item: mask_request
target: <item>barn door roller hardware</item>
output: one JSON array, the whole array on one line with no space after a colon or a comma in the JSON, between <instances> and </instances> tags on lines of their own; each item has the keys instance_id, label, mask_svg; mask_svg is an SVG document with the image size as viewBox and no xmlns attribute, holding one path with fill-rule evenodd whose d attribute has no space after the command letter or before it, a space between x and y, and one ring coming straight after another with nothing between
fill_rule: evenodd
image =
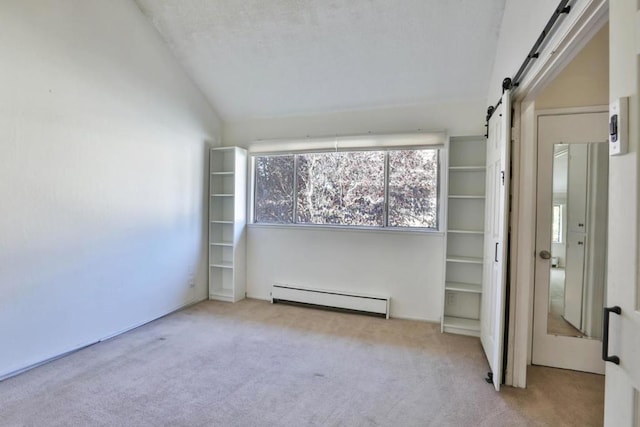
<instances>
[{"instance_id":1,"label":"barn door roller hardware","mask_svg":"<svg viewBox=\"0 0 640 427\"><path fill-rule=\"evenodd\" d=\"M522 78L532 61L539 58L541 48L546 38L550 35L553 28L561 16L570 12L571 7L568 3L572 0L561 0L557 7L530 51L515 75L513 78L505 78L502 85L503 89L503 92L519 85ZM488 122L496 108L500 105L501 101L500 99L494 107L489 107L487 114L487 122Z\"/></svg>"},{"instance_id":2,"label":"barn door roller hardware","mask_svg":"<svg viewBox=\"0 0 640 427\"><path fill-rule=\"evenodd\" d=\"M489 106L487 110L486 122L485 126L486 128L486 132L485 137L488 138L489 132L489 121L493 114L496 109L501 105L502 101L502 96L498 101L495 106ZM510 90L513 86L512 79L507 77L503 80L502 87L502 91L503 95L506 90Z\"/></svg>"},{"instance_id":3,"label":"barn door roller hardware","mask_svg":"<svg viewBox=\"0 0 640 427\"><path fill-rule=\"evenodd\" d=\"M487 373L487 377L485 379L486 382L490 384L493 384L493 372L490 371Z\"/></svg>"}]
</instances>

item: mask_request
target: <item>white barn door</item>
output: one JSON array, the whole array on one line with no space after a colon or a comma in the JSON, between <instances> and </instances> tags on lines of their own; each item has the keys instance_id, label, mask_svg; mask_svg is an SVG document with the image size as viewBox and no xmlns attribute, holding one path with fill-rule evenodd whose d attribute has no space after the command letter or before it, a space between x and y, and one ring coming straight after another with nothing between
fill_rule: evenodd
<instances>
[{"instance_id":1,"label":"white barn door","mask_svg":"<svg viewBox=\"0 0 640 427\"><path fill-rule=\"evenodd\" d=\"M629 95L629 149L627 154L611 157L609 173L609 220L607 304L612 311L616 307L620 310L609 312L611 319L608 332L609 344L602 352L611 359L606 364L604 422L605 427L640 426L640 209L640 29L640 4L635 0L610 1L610 46L611 58L618 59L610 63L610 99ZM611 361L614 355L619 359L615 362Z\"/></svg>"},{"instance_id":2,"label":"white barn door","mask_svg":"<svg viewBox=\"0 0 640 427\"><path fill-rule=\"evenodd\" d=\"M492 374L492 380L496 390L500 389L503 373L503 344L505 313L505 305L508 223L509 170L511 115L510 90L506 90L499 105L492 114L488 124L488 132L486 166L485 232L483 281L480 332L482 345L486 354Z\"/></svg>"}]
</instances>

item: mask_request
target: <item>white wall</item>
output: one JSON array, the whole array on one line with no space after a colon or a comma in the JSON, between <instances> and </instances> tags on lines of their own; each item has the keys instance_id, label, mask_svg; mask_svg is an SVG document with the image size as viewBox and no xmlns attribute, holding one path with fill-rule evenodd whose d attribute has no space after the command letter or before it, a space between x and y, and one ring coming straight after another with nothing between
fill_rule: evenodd
<instances>
[{"instance_id":1,"label":"white wall","mask_svg":"<svg viewBox=\"0 0 640 427\"><path fill-rule=\"evenodd\" d=\"M204 190L207 142L219 138L219 124L216 114L184 74L149 23L130 0L72 0L4 0L0 6L0 63L0 199L3 207L0 222L0 377L158 317L179 307L206 297Z\"/></svg>"},{"instance_id":2,"label":"white wall","mask_svg":"<svg viewBox=\"0 0 640 427\"><path fill-rule=\"evenodd\" d=\"M271 284L280 283L334 290L341 290L385 296L391 296L391 316L438 321L442 311L443 265L443 237L441 233L426 235L422 233L315 229L311 227L289 227L249 226L248 235L248 297L270 299Z\"/></svg>"},{"instance_id":3,"label":"white wall","mask_svg":"<svg viewBox=\"0 0 640 427\"><path fill-rule=\"evenodd\" d=\"M423 131L446 131L453 136L464 136L484 134L485 115L487 106L484 99L473 99L462 101L429 105L417 105L354 111L346 111L315 115L256 119L238 122L224 122L224 145L232 145L247 146L252 140L328 136L340 135L411 132L419 129Z\"/></svg>"},{"instance_id":4,"label":"white wall","mask_svg":"<svg viewBox=\"0 0 640 427\"><path fill-rule=\"evenodd\" d=\"M586 45L564 69L559 73L557 77L546 86L535 99L537 110L574 107L607 105L609 90L609 63L608 59L609 51L609 28L606 24Z\"/></svg>"},{"instance_id":5,"label":"white wall","mask_svg":"<svg viewBox=\"0 0 640 427\"><path fill-rule=\"evenodd\" d=\"M431 233L339 230L316 229L308 227L279 227L249 226L247 237L247 292L249 297L268 299L272 283L284 283L331 289L387 295L391 296L391 316L438 321L442 315L444 239L441 233ZM293 138L374 133L410 132L417 130L447 130L449 134L458 136L483 134L486 107L482 100L427 106L407 106L394 108L332 113L322 115L264 119L224 124L224 145L248 146L251 141L263 139Z\"/></svg>"},{"instance_id":6,"label":"white wall","mask_svg":"<svg viewBox=\"0 0 640 427\"><path fill-rule=\"evenodd\" d=\"M542 31L558 4L559 0L538 0L534 2L527 0L510 0L505 2L505 5L493 70L489 84L488 99L490 105L497 103L502 92L502 80L507 77L513 78L516 73Z\"/></svg>"},{"instance_id":7,"label":"white wall","mask_svg":"<svg viewBox=\"0 0 640 427\"><path fill-rule=\"evenodd\" d=\"M579 34L586 21L586 26L593 35L606 21L608 4L607 0L584 0L582 1L572 1L570 13L560 15L551 34L547 36L542 46L538 51L540 57L531 61L524 76L520 81L519 92L527 93L530 99L561 71L555 65L572 59L589 39ZM504 78L508 77L513 78L517 72L559 4L559 0L540 0L533 2L526 0L511 0L506 2L491 79L489 83L488 100L491 105L497 102L502 92L501 86Z\"/></svg>"}]
</instances>

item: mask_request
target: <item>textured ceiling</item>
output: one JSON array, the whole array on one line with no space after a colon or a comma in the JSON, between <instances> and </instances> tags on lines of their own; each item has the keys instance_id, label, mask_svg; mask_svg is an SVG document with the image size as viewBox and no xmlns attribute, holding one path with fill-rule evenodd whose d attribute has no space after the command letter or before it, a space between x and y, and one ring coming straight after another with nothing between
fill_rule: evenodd
<instances>
[{"instance_id":1,"label":"textured ceiling","mask_svg":"<svg viewBox=\"0 0 640 427\"><path fill-rule=\"evenodd\" d=\"M452 100L480 99L486 96L505 0L136 0L143 13L149 17L178 59L225 121L418 104L430 104Z\"/></svg>"}]
</instances>

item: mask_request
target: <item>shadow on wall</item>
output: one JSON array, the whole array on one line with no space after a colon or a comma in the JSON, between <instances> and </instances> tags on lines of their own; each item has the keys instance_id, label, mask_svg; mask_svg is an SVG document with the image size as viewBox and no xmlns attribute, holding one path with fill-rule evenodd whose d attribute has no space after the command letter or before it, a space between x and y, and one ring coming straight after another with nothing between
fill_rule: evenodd
<instances>
[{"instance_id":1,"label":"shadow on wall","mask_svg":"<svg viewBox=\"0 0 640 427\"><path fill-rule=\"evenodd\" d=\"M11 343L0 357L0 375L22 368L122 331L165 314L196 299L194 289L190 285L201 256L200 228L191 226L167 227L132 227L111 230L100 237L89 236L81 241L59 241L43 245L25 246L22 250L3 257L0 281L3 285L0 307L0 334L3 342Z\"/></svg>"}]
</instances>

